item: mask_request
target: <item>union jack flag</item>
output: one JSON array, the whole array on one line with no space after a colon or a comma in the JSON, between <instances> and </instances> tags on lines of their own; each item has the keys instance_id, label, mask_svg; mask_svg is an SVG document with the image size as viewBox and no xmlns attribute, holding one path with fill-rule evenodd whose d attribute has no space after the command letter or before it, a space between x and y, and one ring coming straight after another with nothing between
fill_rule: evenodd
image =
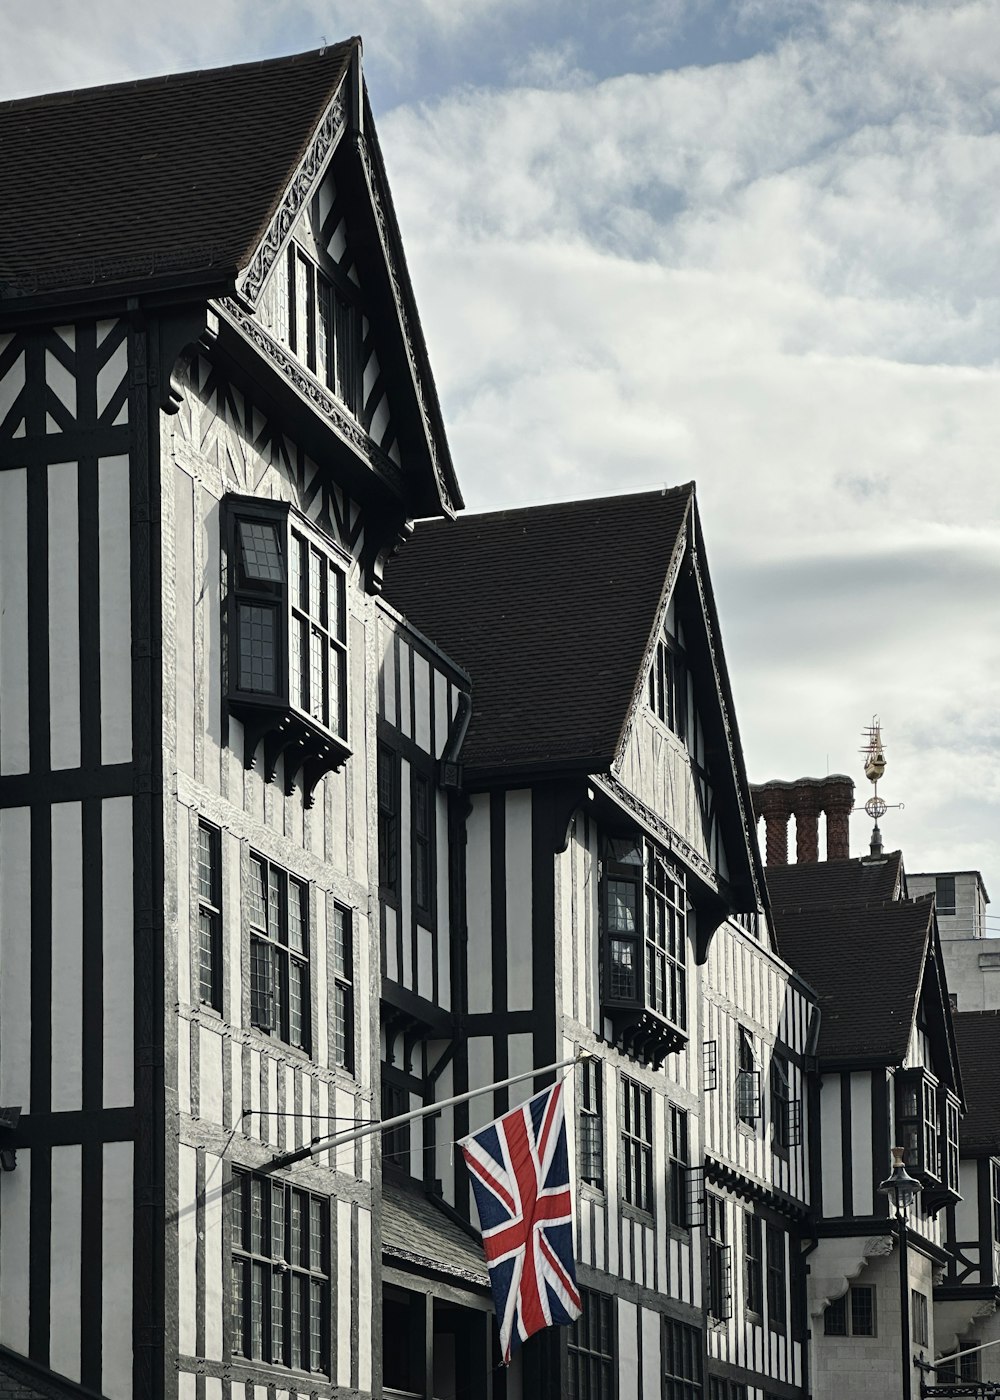
<instances>
[{"instance_id":1,"label":"union jack flag","mask_svg":"<svg viewBox=\"0 0 1000 1400\"><path fill-rule=\"evenodd\" d=\"M504 1363L509 1364L512 1349L546 1326L571 1324L581 1313L581 1302L575 1278L572 1237L572 1209L562 1081L460 1142L472 1181L478 1208L486 1260L492 1286Z\"/></svg>"}]
</instances>

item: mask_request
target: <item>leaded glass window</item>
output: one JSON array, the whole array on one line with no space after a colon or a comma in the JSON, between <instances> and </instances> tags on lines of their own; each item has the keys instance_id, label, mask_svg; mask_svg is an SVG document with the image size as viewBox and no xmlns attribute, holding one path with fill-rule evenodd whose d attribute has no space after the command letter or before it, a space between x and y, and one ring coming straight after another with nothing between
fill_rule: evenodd
<instances>
[{"instance_id":1,"label":"leaded glass window","mask_svg":"<svg viewBox=\"0 0 1000 1400\"><path fill-rule=\"evenodd\" d=\"M253 1026L307 1052L310 1044L309 972L309 919L308 886L257 854L251 854L249 864L249 885L245 905L250 935L250 1018Z\"/></svg>"}]
</instances>

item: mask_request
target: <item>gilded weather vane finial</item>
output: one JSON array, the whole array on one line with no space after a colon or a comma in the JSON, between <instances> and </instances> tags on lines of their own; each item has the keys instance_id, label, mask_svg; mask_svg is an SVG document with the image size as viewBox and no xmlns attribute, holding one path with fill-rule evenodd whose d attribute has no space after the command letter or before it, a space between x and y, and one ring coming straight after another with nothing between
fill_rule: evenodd
<instances>
[{"instance_id":1,"label":"gilded weather vane finial","mask_svg":"<svg viewBox=\"0 0 1000 1400\"><path fill-rule=\"evenodd\" d=\"M877 856L882 854L882 839L878 821L891 806L903 810L904 803L888 804L878 795L878 783L884 774L887 764L878 715L873 715L872 723L863 730L865 745L860 751L864 756L864 773L873 785L873 795L865 802L863 810L872 818L874 823L870 847L871 855Z\"/></svg>"}]
</instances>

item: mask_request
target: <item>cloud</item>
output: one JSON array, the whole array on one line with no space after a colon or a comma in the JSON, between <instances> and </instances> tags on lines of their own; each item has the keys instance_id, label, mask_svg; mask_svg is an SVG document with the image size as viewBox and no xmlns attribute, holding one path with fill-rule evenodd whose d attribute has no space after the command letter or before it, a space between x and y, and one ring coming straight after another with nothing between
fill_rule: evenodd
<instances>
[{"instance_id":1,"label":"cloud","mask_svg":"<svg viewBox=\"0 0 1000 1400\"><path fill-rule=\"evenodd\" d=\"M889 794L908 805L882 824L890 843L905 839L910 865L1000 865L998 768L1000 499L995 466L1000 417L995 270L1000 236L1000 57L986 41L991 5L814 5L807 23L745 60L645 75L632 73L570 91L469 91L391 114L381 125L400 217L467 499L477 508L696 479L749 764L756 778L859 769L859 727L879 708L892 740Z\"/></svg>"}]
</instances>

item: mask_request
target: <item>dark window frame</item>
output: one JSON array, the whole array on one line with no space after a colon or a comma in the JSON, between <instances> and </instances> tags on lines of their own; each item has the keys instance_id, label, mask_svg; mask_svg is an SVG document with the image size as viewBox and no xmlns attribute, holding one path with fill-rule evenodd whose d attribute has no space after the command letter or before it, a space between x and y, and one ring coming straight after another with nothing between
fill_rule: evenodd
<instances>
[{"instance_id":1,"label":"dark window frame","mask_svg":"<svg viewBox=\"0 0 1000 1400\"><path fill-rule=\"evenodd\" d=\"M744 1226L744 1245L745 1307L747 1312L759 1318L763 1318L764 1306L763 1243L763 1223L760 1217L746 1209L743 1214Z\"/></svg>"},{"instance_id":2,"label":"dark window frame","mask_svg":"<svg viewBox=\"0 0 1000 1400\"><path fill-rule=\"evenodd\" d=\"M436 790L432 775L419 766L411 763L410 773L411 832L412 836L411 856L413 900L418 921L433 926L436 912Z\"/></svg>"},{"instance_id":3,"label":"dark window frame","mask_svg":"<svg viewBox=\"0 0 1000 1400\"><path fill-rule=\"evenodd\" d=\"M687 1181L690 1162L690 1128L688 1111L675 1104L668 1103L667 1138L669 1181L669 1222L673 1228L687 1232L690 1227L687 1199Z\"/></svg>"},{"instance_id":4,"label":"dark window frame","mask_svg":"<svg viewBox=\"0 0 1000 1400\"><path fill-rule=\"evenodd\" d=\"M935 903L936 911L939 915L954 916L957 910L956 897L956 877L952 875L938 875L935 880Z\"/></svg>"},{"instance_id":5,"label":"dark window frame","mask_svg":"<svg viewBox=\"0 0 1000 1400\"><path fill-rule=\"evenodd\" d=\"M332 983L334 1000L333 1011L333 1034L331 1058L335 1064L353 1075L355 1066L354 911L345 905L334 901L331 949Z\"/></svg>"},{"instance_id":6,"label":"dark window frame","mask_svg":"<svg viewBox=\"0 0 1000 1400\"><path fill-rule=\"evenodd\" d=\"M579 1071L578 1094L578 1172L580 1180L592 1189L603 1194L605 1189L603 1092L602 1062L593 1056L582 1061Z\"/></svg>"},{"instance_id":7,"label":"dark window frame","mask_svg":"<svg viewBox=\"0 0 1000 1400\"><path fill-rule=\"evenodd\" d=\"M911 1308L912 1342L916 1346L929 1347L929 1307L927 1294L919 1290L911 1288L910 1292Z\"/></svg>"},{"instance_id":8,"label":"dark window frame","mask_svg":"<svg viewBox=\"0 0 1000 1400\"><path fill-rule=\"evenodd\" d=\"M727 1322L733 1315L732 1261L731 1247L727 1242L726 1219L726 1203L724 1199L712 1192L706 1192L706 1240L708 1256L707 1283L708 1288L707 1309L709 1316L717 1322Z\"/></svg>"},{"instance_id":9,"label":"dark window frame","mask_svg":"<svg viewBox=\"0 0 1000 1400\"><path fill-rule=\"evenodd\" d=\"M661 1326L662 1400L700 1400L703 1394L703 1371L704 1337L701 1329L664 1315Z\"/></svg>"},{"instance_id":10,"label":"dark window frame","mask_svg":"<svg viewBox=\"0 0 1000 1400\"><path fill-rule=\"evenodd\" d=\"M751 1033L742 1026L737 1026L737 1072L735 1086L736 1116L739 1123L754 1130L761 1115L761 1078L758 1060Z\"/></svg>"},{"instance_id":11,"label":"dark window frame","mask_svg":"<svg viewBox=\"0 0 1000 1400\"><path fill-rule=\"evenodd\" d=\"M250 1025L255 1029L310 1057L312 1046L312 1019L311 996L312 974L312 920L310 884L253 849L249 852L248 887L244 902L244 917L249 940L250 972ZM263 900L255 894L256 869L262 875ZM297 922L302 947L295 946L292 929ZM297 1011L293 996L293 985L297 983ZM296 898L298 902L298 915L293 916ZM299 1035L296 1039L296 1015Z\"/></svg>"},{"instance_id":12,"label":"dark window frame","mask_svg":"<svg viewBox=\"0 0 1000 1400\"><path fill-rule=\"evenodd\" d=\"M226 626L226 697L230 707L242 716L289 715L325 741L331 753L346 754L349 741L348 678L347 574L351 561L339 546L287 502L227 494L224 500L227 565ZM270 531L277 554L266 557L261 567L273 569L267 578L248 570L247 531ZM320 594L313 605L314 558L319 561ZM270 684L252 684L254 670L272 672ZM316 660L320 662L321 686L315 686ZM243 637L243 622L252 623L252 634ZM304 550L307 558L307 570L300 568Z\"/></svg>"},{"instance_id":13,"label":"dark window frame","mask_svg":"<svg viewBox=\"0 0 1000 1400\"><path fill-rule=\"evenodd\" d=\"M786 1241L785 1233L774 1224L767 1223L765 1231L767 1320L769 1330L782 1334L787 1331L788 1291L788 1273L785 1247Z\"/></svg>"},{"instance_id":14,"label":"dark window frame","mask_svg":"<svg viewBox=\"0 0 1000 1400\"><path fill-rule=\"evenodd\" d=\"M688 704L687 681L688 670L685 652L671 634L664 632L657 642L649 672L648 699L651 712L683 742L687 737Z\"/></svg>"},{"instance_id":15,"label":"dark window frame","mask_svg":"<svg viewBox=\"0 0 1000 1400\"><path fill-rule=\"evenodd\" d=\"M600 893L602 961L602 1003L612 1015L619 1010L649 1011L672 1028L680 1044L687 1036L687 892L684 872L671 864L651 840L638 837L607 840L601 860Z\"/></svg>"},{"instance_id":16,"label":"dark window frame","mask_svg":"<svg viewBox=\"0 0 1000 1400\"><path fill-rule=\"evenodd\" d=\"M233 1167L230 1197L229 1268L229 1315L231 1319L231 1354L308 1375L331 1377L330 1317L333 1279L331 1263L330 1198L273 1177Z\"/></svg>"},{"instance_id":17,"label":"dark window frame","mask_svg":"<svg viewBox=\"0 0 1000 1400\"><path fill-rule=\"evenodd\" d=\"M198 981L199 1001L221 1014L223 1008L222 893L222 848L220 828L199 817L196 832L196 871L198 938ZM207 882L205 876L206 865L203 857L208 853ZM207 853L202 839L207 838Z\"/></svg>"},{"instance_id":18,"label":"dark window frame","mask_svg":"<svg viewBox=\"0 0 1000 1400\"><path fill-rule=\"evenodd\" d=\"M318 264L305 249L294 243L289 247L285 274L288 280L288 345L297 359L360 420L363 410L363 344L362 311L355 291L349 287L348 280L331 274L329 269ZM304 309L306 325L300 325Z\"/></svg>"},{"instance_id":19,"label":"dark window frame","mask_svg":"<svg viewBox=\"0 0 1000 1400\"><path fill-rule=\"evenodd\" d=\"M622 1073L619 1077L621 1201L635 1211L650 1218L653 1214L652 1144L653 1140L652 1117L652 1090Z\"/></svg>"},{"instance_id":20,"label":"dark window frame","mask_svg":"<svg viewBox=\"0 0 1000 1400\"><path fill-rule=\"evenodd\" d=\"M567 1400L617 1400L617 1310L613 1297L598 1290L580 1287L581 1313L567 1333Z\"/></svg>"},{"instance_id":21,"label":"dark window frame","mask_svg":"<svg viewBox=\"0 0 1000 1400\"><path fill-rule=\"evenodd\" d=\"M824 1312L824 1335L850 1337L856 1336L871 1337L877 1336L877 1310L876 1305L877 1291L874 1285L852 1285L846 1292L827 1306ZM864 1324L870 1323L870 1330L865 1330Z\"/></svg>"},{"instance_id":22,"label":"dark window frame","mask_svg":"<svg viewBox=\"0 0 1000 1400\"><path fill-rule=\"evenodd\" d=\"M936 1078L923 1067L897 1072L895 1082L896 1139L903 1146L905 1165L938 1183L941 1179L939 1108L940 1087Z\"/></svg>"},{"instance_id":23,"label":"dark window frame","mask_svg":"<svg viewBox=\"0 0 1000 1400\"><path fill-rule=\"evenodd\" d=\"M377 747L378 852L380 897L398 905L400 897L401 863L401 756L398 750L383 740L379 740Z\"/></svg>"}]
</instances>

